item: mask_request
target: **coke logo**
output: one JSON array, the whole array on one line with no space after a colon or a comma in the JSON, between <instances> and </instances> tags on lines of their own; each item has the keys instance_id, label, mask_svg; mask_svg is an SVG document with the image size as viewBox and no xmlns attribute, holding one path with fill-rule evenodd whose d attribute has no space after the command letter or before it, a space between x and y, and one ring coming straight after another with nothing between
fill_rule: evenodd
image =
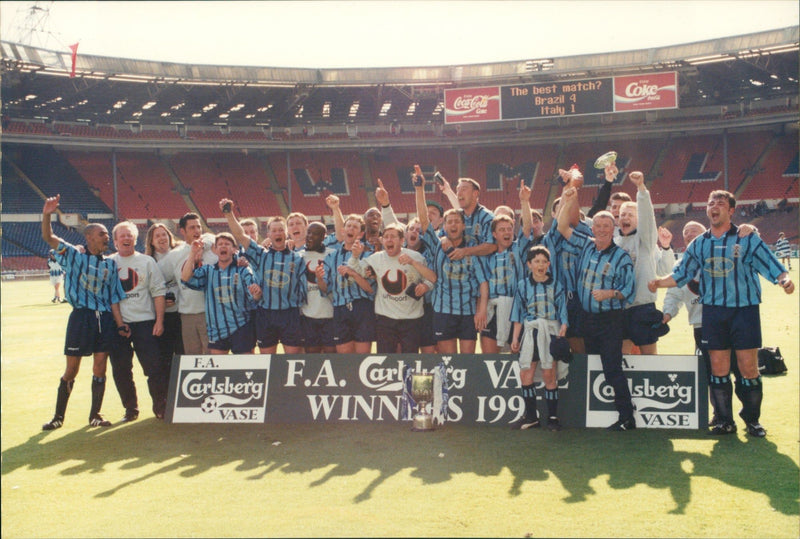
<instances>
[{"instance_id":1,"label":"coke logo","mask_svg":"<svg viewBox=\"0 0 800 539\"><path fill-rule=\"evenodd\" d=\"M628 97L646 97L655 96L658 92L660 88L656 85L642 85L636 82L631 82L625 89L625 95Z\"/></svg>"},{"instance_id":2,"label":"coke logo","mask_svg":"<svg viewBox=\"0 0 800 539\"><path fill-rule=\"evenodd\" d=\"M475 110L481 108L487 108L489 99L489 95L477 95L472 97L468 97L460 96L456 98L453 106L455 110Z\"/></svg>"}]
</instances>

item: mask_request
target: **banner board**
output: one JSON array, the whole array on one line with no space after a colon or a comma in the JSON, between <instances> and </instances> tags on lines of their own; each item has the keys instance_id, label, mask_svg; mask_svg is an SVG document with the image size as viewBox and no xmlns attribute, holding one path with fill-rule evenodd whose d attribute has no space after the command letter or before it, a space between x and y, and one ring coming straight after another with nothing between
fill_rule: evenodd
<instances>
[{"instance_id":1,"label":"banner board","mask_svg":"<svg viewBox=\"0 0 800 539\"><path fill-rule=\"evenodd\" d=\"M678 74L674 71L621 76L518 84L512 85L447 89L445 91L445 124L509 120L516 120L612 113L678 108Z\"/></svg>"},{"instance_id":2,"label":"banner board","mask_svg":"<svg viewBox=\"0 0 800 539\"><path fill-rule=\"evenodd\" d=\"M356 354L309 354L301 355L176 356L172 368L166 420L175 423L299 423L322 422L398 422L413 415L413 410L402 411L402 392L404 373L408 367L417 372L431 371L442 363L447 374L447 422L507 426L523 417L524 407L520 388L518 363L514 355ZM626 356L624 366L637 410L638 427L698 429L707 423L707 380L704 367L695 356ZM606 427L617 419L602 373L599 356L575 355L568 372L559 382L559 419L567 428ZM543 385L537 387L539 415L546 415Z\"/></svg>"}]
</instances>

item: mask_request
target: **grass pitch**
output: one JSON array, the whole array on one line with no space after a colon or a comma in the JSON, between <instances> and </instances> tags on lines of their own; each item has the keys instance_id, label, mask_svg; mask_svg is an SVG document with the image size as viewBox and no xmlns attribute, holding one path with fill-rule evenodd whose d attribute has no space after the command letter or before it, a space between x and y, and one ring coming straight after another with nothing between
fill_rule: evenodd
<instances>
[{"instance_id":1,"label":"grass pitch","mask_svg":"<svg viewBox=\"0 0 800 539\"><path fill-rule=\"evenodd\" d=\"M766 377L762 419L769 437L756 441L742 433L717 439L702 433L661 430L609 433L601 430L513 431L500 427L450 425L431 433L411 433L407 425L334 423L302 425L167 425L151 417L145 381L137 365L135 372L142 414L137 422L104 430L86 427L90 396L90 362L83 361L62 429L44 434L39 427L52 416L58 380L64 368L63 341L69 306L49 304L53 288L45 281L2 282L2 537L486 536L743 537L797 537L800 524L798 465L799 386L798 381L798 291L790 297L765 281L762 323L764 345L780 346L790 371L786 376ZM660 353L687 354L694 348L684 311L660 343ZM112 382L108 383L104 412L109 419L118 420L124 413Z\"/></svg>"}]
</instances>

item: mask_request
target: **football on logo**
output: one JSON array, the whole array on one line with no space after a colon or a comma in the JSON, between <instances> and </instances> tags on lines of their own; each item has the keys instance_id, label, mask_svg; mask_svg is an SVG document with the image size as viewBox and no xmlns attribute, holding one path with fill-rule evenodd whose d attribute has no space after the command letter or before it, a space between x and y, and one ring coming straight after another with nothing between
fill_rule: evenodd
<instances>
[{"instance_id":1,"label":"football on logo","mask_svg":"<svg viewBox=\"0 0 800 539\"><path fill-rule=\"evenodd\" d=\"M218 404L215 396L211 395L206 397L201 404L200 409L205 413L211 413L216 410Z\"/></svg>"}]
</instances>

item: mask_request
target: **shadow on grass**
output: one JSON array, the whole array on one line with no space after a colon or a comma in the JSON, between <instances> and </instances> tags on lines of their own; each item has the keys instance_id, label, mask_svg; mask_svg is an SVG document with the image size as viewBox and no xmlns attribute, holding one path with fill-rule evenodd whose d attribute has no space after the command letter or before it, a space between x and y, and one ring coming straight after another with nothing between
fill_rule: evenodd
<instances>
[{"instance_id":1,"label":"shadow on grass","mask_svg":"<svg viewBox=\"0 0 800 539\"><path fill-rule=\"evenodd\" d=\"M82 429L66 433L38 433L22 444L8 449L1 454L3 476L19 468L44 469L66 462L77 463L59 472L66 476L101 472L114 463L126 470L148 467L149 472L96 495L101 498L112 497L131 485L167 473L193 478L217 467L238 463L236 471L248 474L245 479L256 481L275 471L290 474L326 469L325 474L308 485L313 489L336 478L352 476L369 469L379 472L353 499L356 503L367 501L386 480L406 470L425 484L445 483L459 473L492 478L507 469L513 478L508 489L509 496L521 496L525 482L543 482L554 476L568 493L563 502L578 504L594 493L591 481L606 476L612 489L627 489L642 484L654 489L668 489L675 506L669 512L682 515L692 498L691 478L710 477L734 487L766 495L775 510L787 515L799 515L798 466L767 439L744 441L736 435L713 439L704 433L648 430L614 434L602 430L516 431L495 427L449 425L435 432L414 433L404 424L388 424L212 425L169 425L149 418L110 429ZM674 441L697 442L705 448L712 447L711 452L676 451Z\"/></svg>"}]
</instances>

